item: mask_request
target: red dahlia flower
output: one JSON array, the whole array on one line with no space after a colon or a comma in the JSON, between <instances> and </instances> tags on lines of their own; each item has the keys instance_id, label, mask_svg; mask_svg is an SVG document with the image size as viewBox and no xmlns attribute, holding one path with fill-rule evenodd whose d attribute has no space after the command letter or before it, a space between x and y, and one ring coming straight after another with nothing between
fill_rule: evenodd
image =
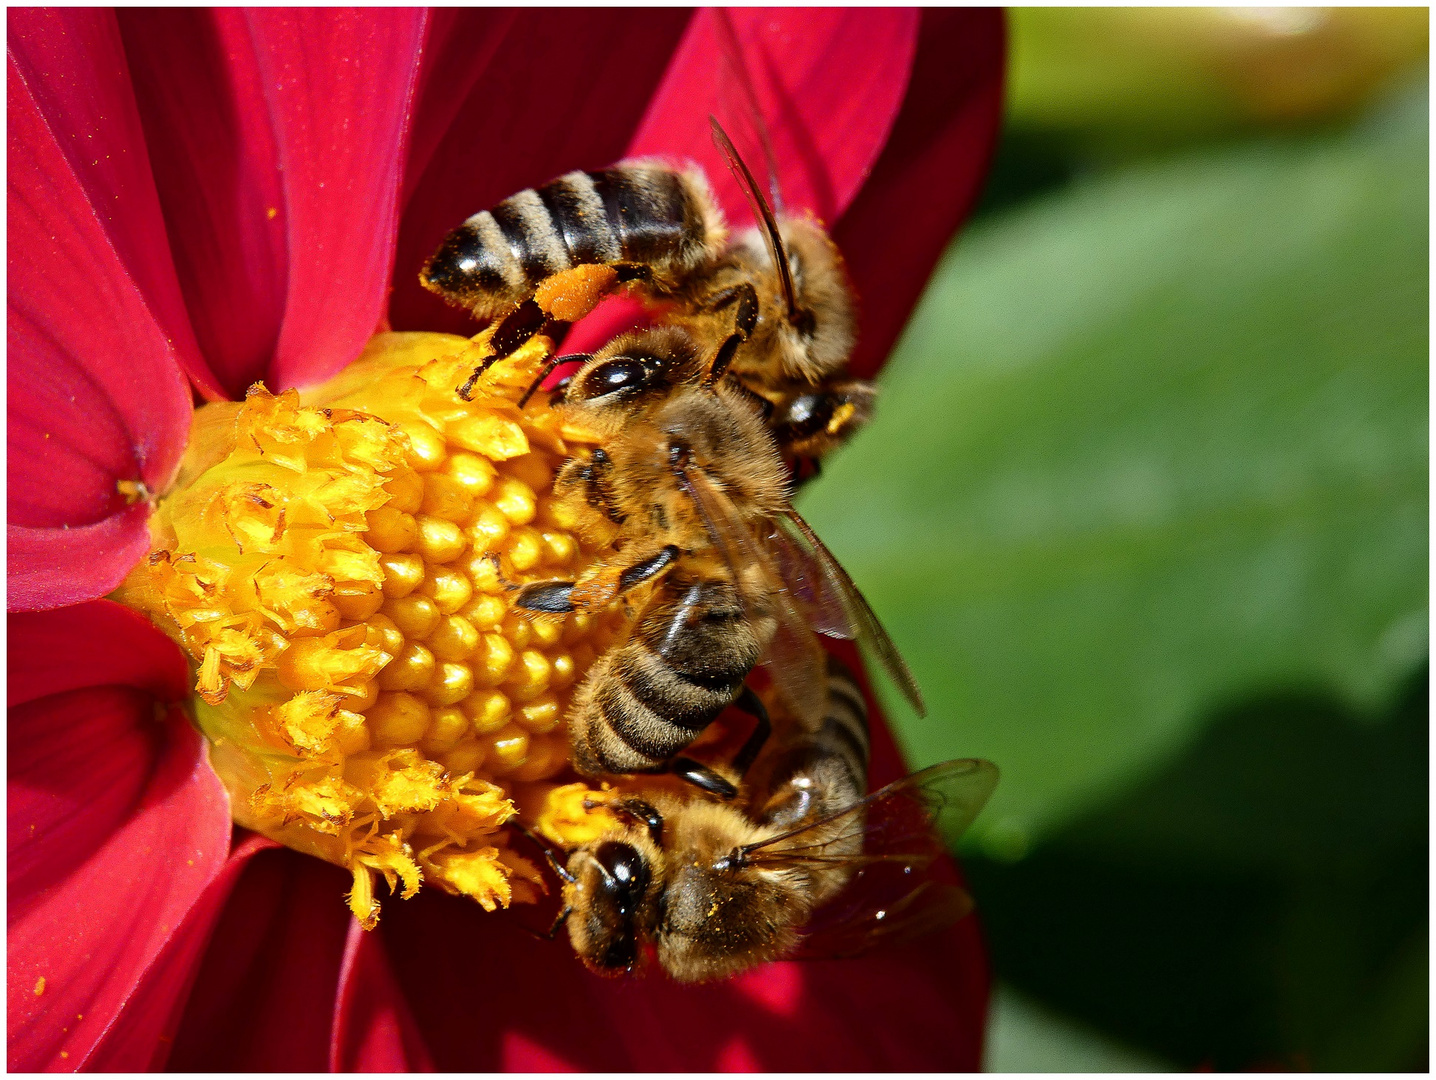
<instances>
[{"instance_id":1,"label":"red dahlia flower","mask_svg":"<svg viewBox=\"0 0 1436 1080\"><path fill-rule=\"evenodd\" d=\"M979 1061L987 972L973 919L921 945L846 961L772 964L725 983L685 988L656 977L609 983L587 973L563 945L528 939L506 917L432 890L390 905L378 931L364 933L342 904L345 872L231 826L229 801L184 710L193 678L179 649L139 616L103 598L149 550L150 495L170 485L188 436L194 398L237 398L256 379L275 390L323 381L356 357L375 328L472 330L417 286L416 269L444 232L477 208L575 167L595 168L631 154L661 154L703 162L735 221L745 214L706 133L723 55L713 14L682 11L71 11L11 10L9 48L9 1064L12 1069L771 1069L974 1069ZM992 12L832 11L737 11L732 18L755 71L788 202L832 223L863 303L859 371L874 371L891 346L940 252L972 200L994 137L1000 102L1002 25ZM902 765L879 720L874 781L894 779Z\"/></svg>"}]
</instances>

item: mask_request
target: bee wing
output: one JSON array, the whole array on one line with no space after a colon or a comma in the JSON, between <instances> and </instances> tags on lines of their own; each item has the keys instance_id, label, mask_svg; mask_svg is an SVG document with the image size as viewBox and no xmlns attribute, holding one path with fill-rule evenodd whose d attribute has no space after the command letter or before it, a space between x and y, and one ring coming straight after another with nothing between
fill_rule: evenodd
<instances>
[{"instance_id":1,"label":"bee wing","mask_svg":"<svg viewBox=\"0 0 1436 1080\"><path fill-rule=\"evenodd\" d=\"M848 807L797 828L741 849L747 862L768 866L817 862L926 864L947 850L975 820L997 784L998 770L991 762L980 759L957 759L928 767L881 788ZM861 855L839 854L859 835L864 841Z\"/></svg>"},{"instance_id":2,"label":"bee wing","mask_svg":"<svg viewBox=\"0 0 1436 1080\"><path fill-rule=\"evenodd\" d=\"M854 882L838 900L820 910L806 928L791 957L809 959L852 957L882 946L902 944L942 930L966 916L973 908L972 896L958 886L924 878L902 895L880 886L864 891L864 881ZM870 899L856 900L866 892Z\"/></svg>"},{"instance_id":3,"label":"bee wing","mask_svg":"<svg viewBox=\"0 0 1436 1080\"><path fill-rule=\"evenodd\" d=\"M748 167L736 150L731 140L716 119L709 115L714 141L726 157L728 164L744 193L761 228L770 257L779 276L787 306L789 320L796 320L799 312L790 267L775 217Z\"/></svg>"},{"instance_id":4,"label":"bee wing","mask_svg":"<svg viewBox=\"0 0 1436 1080\"><path fill-rule=\"evenodd\" d=\"M913 674L863 595L839 562L796 511L789 509L778 519L796 548L807 557L813 568L813 575L824 582L827 594L839 597L848 617L848 632L830 635L840 637L855 637L872 651L920 717L926 715L926 706Z\"/></svg>"},{"instance_id":5,"label":"bee wing","mask_svg":"<svg viewBox=\"0 0 1436 1080\"><path fill-rule=\"evenodd\" d=\"M750 863L771 868L832 863L853 867L853 877L837 897L818 911L806 926L796 957L848 957L883 944L901 943L949 926L972 910L971 897L962 889L935 876L939 857L975 819L998 782L997 768L988 761L965 759L938 764L880 789L846 810L743 850ZM837 853L860 834L864 841L863 854L854 857ZM803 843L804 834L814 834L813 843Z\"/></svg>"},{"instance_id":6,"label":"bee wing","mask_svg":"<svg viewBox=\"0 0 1436 1080\"><path fill-rule=\"evenodd\" d=\"M738 583L744 571L754 569L768 577L768 592L778 624L764 661L774 681L787 703L814 728L821 723L826 698L824 653L772 563L773 559L758 541L724 492L699 469L685 469L680 480L704 520L706 530L723 556Z\"/></svg>"},{"instance_id":7,"label":"bee wing","mask_svg":"<svg viewBox=\"0 0 1436 1080\"><path fill-rule=\"evenodd\" d=\"M803 549L779 527L768 537L767 542L775 557L778 572L806 613L808 621L814 630L829 637L848 640L858 637L841 594L834 588L831 579L821 571Z\"/></svg>"}]
</instances>

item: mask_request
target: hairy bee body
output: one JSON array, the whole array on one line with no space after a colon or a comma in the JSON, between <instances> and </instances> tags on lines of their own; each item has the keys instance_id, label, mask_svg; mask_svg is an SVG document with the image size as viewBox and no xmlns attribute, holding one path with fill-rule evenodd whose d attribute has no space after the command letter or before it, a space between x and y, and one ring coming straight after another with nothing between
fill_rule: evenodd
<instances>
[{"instance_id":1,"label":"hairy bee body","mask_svg":"<svg viewBox=\"0 0 1436 1080\"><path fill-rule=\"evenodd\" d=\"M693 486L717 489L733 516L732 529L749 534L787 507L786 475L781 459L749 400L729 386L702 386L702 361L691 338L676 326L621 336L597 354L572 381L561 406L570 422L596 433L600 448L569 460L555 475L554 495L574 508L581 530L618 527L619 564L598 568L577 582L540 582L525 586L516 603L531 610L556 612L597 605L652 581L629 638L599 657L577 690L568 717L573 765L587 775L661 770L742 693L745 680L770 644L778 625L768 568L729 557L715 540Z\"/></svg>"},{"instance_id":2,"label":"hairy bee body","mask_svg":"<svg viewBox=\"0 0 1436 1080\"><path fill-rule=\"evenodd\" d=\"M749 284L756 292L758 316L742 347L735 350L728 370L731 378L759 398L766 424L786 457L820 459L847 439L871 418L877 390L870 381L850 378L845 371L856 341L856 303L841 253L821 225L809 218L775 218L778 241L771 250L759 227L738 233L702 283L710 293L723 296ZM700 302L693 302L672 320L716 347L730 331L729 320L718 318ZM773 260L773 251L787 263L791 300Z\"/></svg>"},{"instance_id":3,"label":"hairy bee body","mask_svg":"<svg viewBox=\"0 0 1436 1080\"><path fill-rule=\"evenodd\" d=\"M815 731L797 723L785 722L759 761L738 805L716 802L694 793L683 796L663 791L619 805L625 822L618 830L570 853L566 866L572 879L564 890L571 944L589 967L602 973L617 974L631 969L639 961L641 941L653 941L661 966L678 981L694 982L726 977L791 951L814 909L841 892L853 875L855 865L844 860L861 854L863 843L862 813L837 817L860 802L866 792L868 732L866 705L850 672L830 658L825 683L826 706L822 724ZM783 836L796 831L804 848L823 847L825 858L769 869L734 858L736 852L772 841L774 857L784 853Z\"/></svg>"},{"instance_id":4,"label":"hairy bee body","mask_svg":"<svg viewBox=\"0 0 1436 1080\"><path fill-rule=\"evenodd\" d=\"M581 265L641 266L648 289L660 295L675 290L719 257L727 233L702 171L678 171L656 163L632 162L593 172L573 171L535 189L526 189L473 216L449 233L421 273L421 283L451 302L469 308L480 318L496 317L530 298L545 280Z\"/></svg>"}]
</instances>

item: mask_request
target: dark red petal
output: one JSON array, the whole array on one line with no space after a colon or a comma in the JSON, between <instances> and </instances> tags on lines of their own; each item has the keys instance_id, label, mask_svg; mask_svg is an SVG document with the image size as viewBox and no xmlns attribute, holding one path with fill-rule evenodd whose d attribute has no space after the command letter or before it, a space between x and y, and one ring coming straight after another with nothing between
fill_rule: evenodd
<instances>
[{"instance_id":1,"label":"dark red petal","mask_svg":"<svg viewBox=\"0 0 1436 1080\"><path fill-rule=\"evenodd\" d=\"M261 852L245 869L216 926L179 1025L167 1067L174 1071L253 1071L320 1072L328 1067L338 981L351 917L343 899L352 881L347 873L320 860L285 849ZM387 902L384 918L403 902Z\"/></svg>"},{"instance_id":2,"label":"dark red petal","mask_svg":"<svg viewBox=\"0 0 1436 1080\"><path fill-rule=\"evenodd\" d=\"M70 528L29 528L12 524L7 527L8 557L8 605L11 611L37 611L81 603L112 591L150 549L151 540L147 524L148 505L129 506L94 524ZM11 463L14 469L15 455L12 425Z\"/></svg>"},{"instance_id":3,"label":"dark red petal","mask_svg":"<svg viewBox=\"0 0 1436 1080\"><path fill-rule=\"evenodd\" d=\"M387 906L380 928L404 990L440 1070L709 1071L723 1069L783 1071L976 1070L980 1065L989 973L976 922L971 918L913 946L876 952L853 960L769 964L727 983L683 987L655 973L640 979L605 979L589 974L575 958L566 940L540 941L524 933L507 914L485 914L470 903L426 889L410 903ZM874 786L901 776L905 768L879 713L874 712ZM857 652L848 644L837 651L855 665ZM508 980L502 993L489 988L494 977Z\"/></svg>"},{"instance_id":4,"label":"dark red petal","mask_svg":"<svg viewBox=\"0 0 1436 1080\"><path fill-rule=\"evenodd\" d=\"M483 914L468 902L425 890L415 899L387 910L380 925L406 996L440 1070L709 1071L736 1066L773 1071L975 1070L979 1065L986 996L986 964L972 919L920 944L843 961L770 964L726 983L684 987L654 973L640 979L606 980L583 970L564 938L548 943L523 934L507 916Z\"/></svg>"},{"instance_id":5,"label":"dark red petal","mask_svg":"<svg viewBox=\"0 0 1436 1080\"><path fill-rule=\"evenodd\" d=\"M114 685L137 689L162 702L177 702L188 696L192 686L185 659L177 646L140 615L112 601L100 600L64 610L9 616L8 703L11 707L77 689Z\"/></svg>"},{"instance_id":6,"label":"dark red petal","mask_svg":"<svg viewBox=\"0 0 1436 1080\"><path fill-rule=\"evenodd\" d=\"M516 192L576 168L601 168L620 158L692 13L664 8L591 10L567 8L523 10L516 13L463 12L448 16L436 32L415 119L414 157L404 187L409 194L401 223L390 316L394 328L473 333L477 326L464 313L448 307L417 284L419 270L446 233L472 214ZM436 139L435 133L447 124L447 134ZM456 110L455 94L465 94Z\"/></svg>"},{"instance_id":7,"label":"dark red petal","mask_svg":"<svg viewBox=\"0 0 1436 1080\"><path fill-rule=\"evenodd\" d=\"M257 59L257 69L277 145L284 203L278 208L287 232L288 262L285 309L273 360L263 375L272 389L311 384L334 374L357 355L384 315L393 263L405 149L427 18L425 9L326 9L249 9L244 12Z\"/></svg>"},{"instance_id":8,"label":"dark red petal","mask_svg":"<svg viewBox=\"0 0 1436 1080\"><path fill-rule=\"evenodd\" d=\"M860 302L860 336L852 368L857 375L872 375L886 359L943 250L978 196L995 143L1001 117L1005 46L1003 15L994 9L924 9L917 54L908 91L890 137L866 184L835 230L835 237L847 260Z\"/></svg>"},{"instance_id":9,"label":"dark red petal","mask_svg":"<svg viewBox=\"0 0 1436 1080\"><path fill-rule=\"evenodd\" d=\"M746 201L710 136L709 113L716 115L747 159L761 152L761 144L745 145L745 123L756 105L769 131L783 201L790 210L811 210L822 220L834 222L851 202L884 145L908 83L918 33L918 12L913 9L742 8L719 12L709 8L698 12L628 150L631 155L660 155L691 159L702 164L732 222L752 222ZM746 96L743 76L735 74L721 21L730 19L753 98ZM768 169L760 159L746 161L761 182Z\"/></svg>"},{"instance_id":10,"label":"dark red petal","mask_svg":"<svg viewBox=\"0 0 1436 1080\"><path fill-rule=\"evenodd\" d=\"M173 660L141 643L111 637L131 624L111 617L114 605L97 604L61 611L10 617L10 674L16 693L9 714L8 864L9 1060L11 1069L74 1068L85 1062L116 1019L142 991L148 1009L166 1007L176 988L153 985L151 971L225 859L230 832L228 798L208 764L202 740L178 709L156 714L156 697L169 698L176 687ZM82 676L58 674L52 658L58 648L79 666L89 654L114 650ZM122 667L127 652L135 667Z\"/></svg>"},{"instance_id":11,"label":"dark red petal","mask_svg":"<svg viewBox=\"0 0 1436 1080\"><path fill-rule=\"evenodd\" d=\"M329 1068L331 1072L400 1072L433 1071L433 1063L396 982L379 934L364 931L356 921L350 921L341 968L331 1039Z\"/></svg>"},{"instance_id":12,"label":"dark red petal","mask_svg":"<svg viewBox=\"0 0 1436 1080\"><path fill-rule=\"evenodd\" d=\"M167 484L183 449L192 406L178 364L191 340L169 259L113 23L88 12L11 11L10 15L8 224L9 523L27 528L10 554L11 608L47 606L98 596L119 582L143 532L143 512L126 512L117 480L143 481L153 492ZM60 559L72 559L80 571L67 581ZM166 310L166 279L180 314Z\"/></svg>"},{"instance_id":13,"label":"dark red petal","mask_svg":"<svg viewBox=\"0 0 1436 1080\"><path fill-rule=\"evenodd\" d=\"M278 846L255 834L244 833L227 860L176 929L93 1053L82 1063L86 1071L103 1072L154 1070L164 1066L173 1044L176 1029L214 926L245 866L255 853Z\"/></svg>"},{"instance_id":14,"label":"dark red petal","mask_svg":"<svg viewBox=\"0 0 1436 1080\"><path fill-rule=\"evenodd\" d=\"M191 375L207 397L240 397L248 384L263 377L276 346L286 301L288 221L277 145L259 65L244 13L236 9L121 9L117 13L157 186L188 310L204 354Z\"/></svg>"}]
</instances>

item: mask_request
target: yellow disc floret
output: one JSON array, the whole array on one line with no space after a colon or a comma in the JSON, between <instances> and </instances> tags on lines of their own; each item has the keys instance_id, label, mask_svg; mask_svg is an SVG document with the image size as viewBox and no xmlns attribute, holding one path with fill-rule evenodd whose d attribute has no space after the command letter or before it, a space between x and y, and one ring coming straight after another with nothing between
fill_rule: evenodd
<instances>
[{"instance_id":1,"label":"yellow disc floret","mask_svg":"<svg viewBox=\"0 0 1436 1080\"><path fill-rule=\"evenodd\" d=\"M543 883L535 866L507 846L516 786L541 809L537 827L555 840L592 833L602 797L580 785L542 785L569 763L564 718L571 691L596 656L627 629L624 609L555 617L512 609L513 589L526 581L579 575L599 552L550 493L554 471L567 453L565 437L541 393L522 410L517 404L552 345L540 336L490 371L469 402L455 392L488 351L486 342L438 334L377 335L357 362L322 388L274 395L256 384L243 401L201 407L175 489L159 502L151 521L154 549L114 596L145 613L186 650L195 668L195 715L240 824L352 870L350 906L366 927L377 922L376 876L407 898L425 882L471 897L488 909L536 896Z\"/></svg>"}]
</instances>

